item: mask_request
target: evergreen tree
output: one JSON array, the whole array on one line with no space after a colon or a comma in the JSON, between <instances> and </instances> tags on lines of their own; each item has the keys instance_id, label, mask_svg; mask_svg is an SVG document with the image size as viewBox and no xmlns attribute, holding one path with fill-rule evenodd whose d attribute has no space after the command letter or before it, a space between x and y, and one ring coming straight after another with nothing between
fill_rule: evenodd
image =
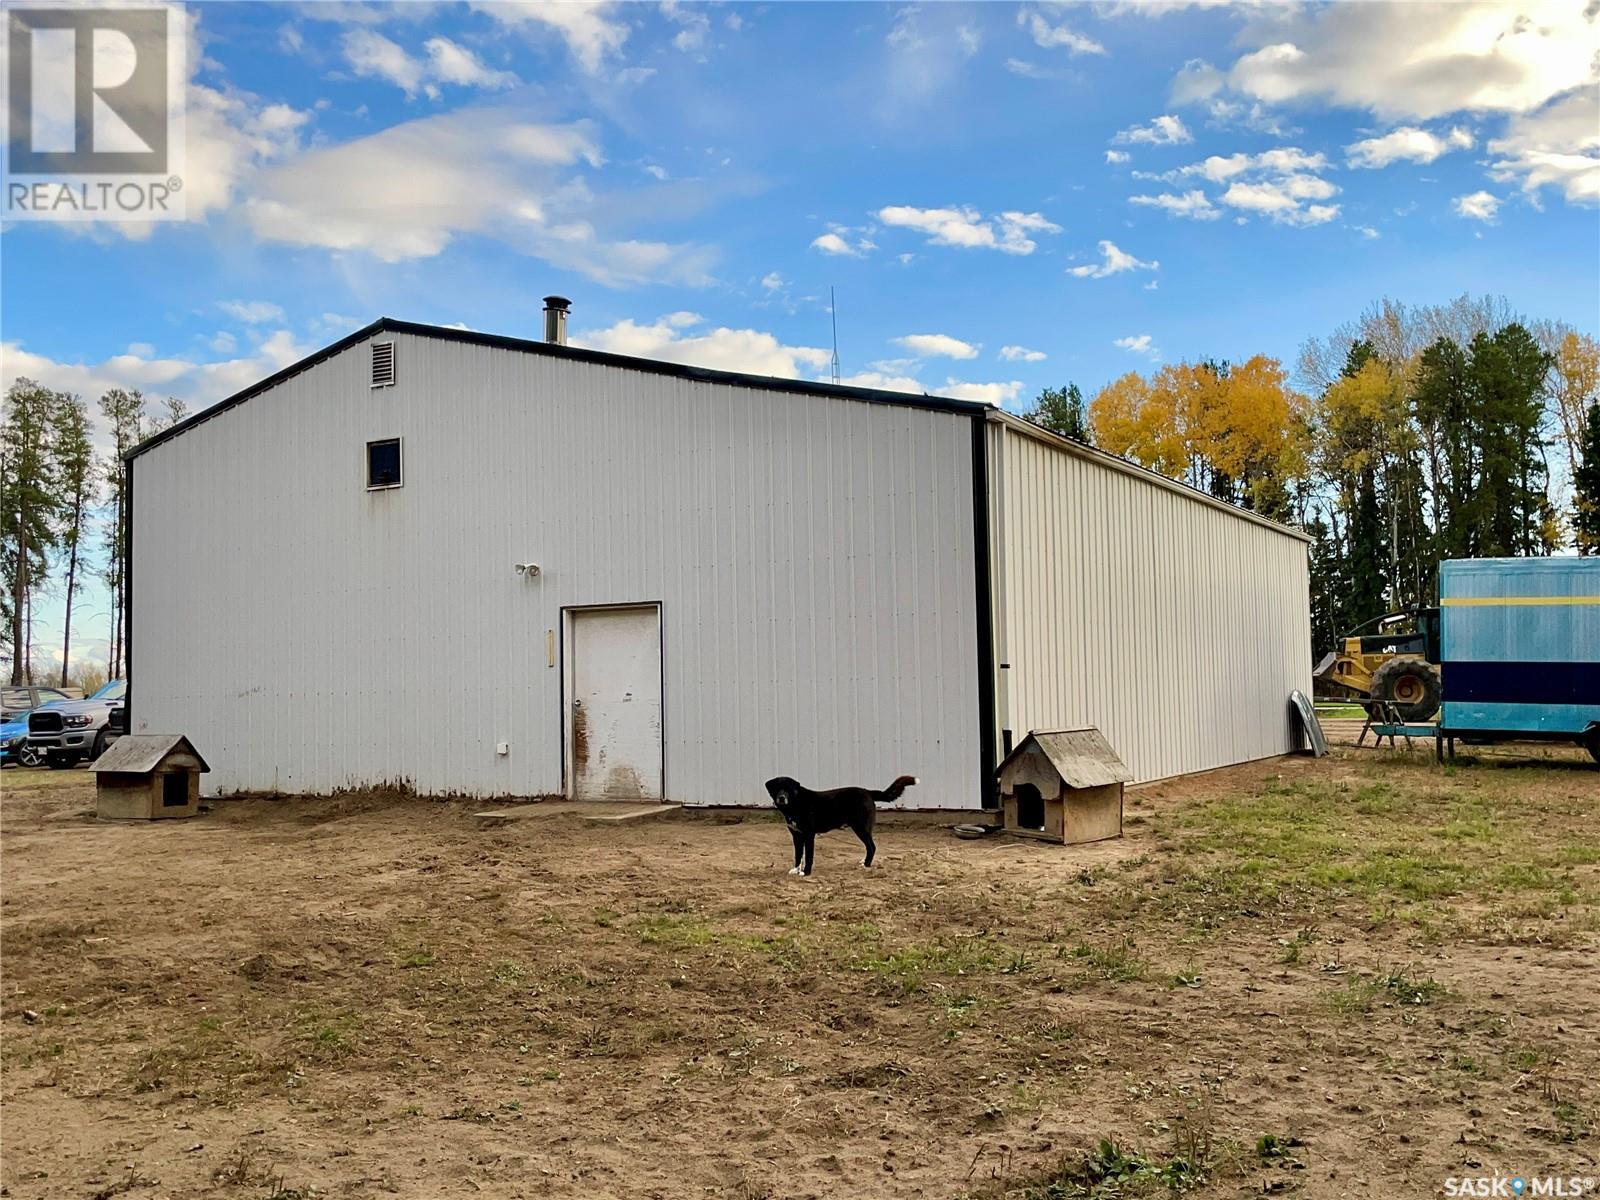
<instances>
[{"instance_id":1,"label":"evergreen tree","mask_svg":"<svg viewBox=\"0 0 1600 1200\"><path fill-rule=\"evenodd\" d=\"M90 512L97 501L100 483L90 439L90 421L86 404L79 396L58 393L52 416L52 447L61 498L59 538L65 557L65 602L62 657L59 682L63 687L69 682L73 607L84 549L83 538Z\"/></svg>"},{"instance_id":2,"label":"evergreen tree","mask_svg":"<svg viewBox=\"0 0 1600 1200\"><path fill-rule=\"evenodd\" d=\"M1375 470L1370 466L1362 469L1358 478L1355 507L1350 517L1348 529L1349 545L1345 591L1346 618L1350 629L1365 623L1391 610L1386 588L1389 562L1389 541L1378 493Z\"/></svg>"},{"instance_id":3,"label":"evergreen tree","mask_svg":"<svg viewBox=\"0 0 1600 1200\"><path fill-rule=\"evenodd\" d=\"M1474 533L1472 553L1485 557L1540 554L1550 551L1547 506L1548 474L1541 435L1544 381L1552 361L1524 326L1513 322L1491 335L1479 333L1472 339L1469 375L1470 423L1480 450L1479 472L1468 508Z\"/></svg>"},{"instance_id":4,"label":"evergreen tree","mask_svg":"<svg viewBox=\"0 0 1600 1200\"><path fill-rule=\"evenodd\" d=\"M30 632L26 625L32 593L47 576L49 551L55 546L60 505L58 471L50 446L52 416L58 397L32 380L19 377L6 392L0 428L0 560L0 570L4 571L5 615L12 659L11 683L22 684L30 677Z\"/></svg>"},{"instance_id":5,"label":"evergreen tree","mask_svg":"<svg viewBox=\"0 0 1600 1200\"><path fill-rule=\"evenodd\" d=\"M1025 419L1060 435L1087 444L1093 444L1085 403L1080 390L1075 383L1070 383L1063 389L1045 388L1038 396L1031 411L1025 414Z\"/></svg>"},{"instance_id":6,"label":"evergreen tree","mask_svg":"<svg viewBox=\"0 0 1600 1200\"><path fill-rule=\"evenodd\" d=\"M1600 400L1595 400L1588 409L1580 459L1574 472L1574 502L1573 525L1578 553L1586 555L1600 555Z\"/></svg>"},{"instance_id":7,"label":"evergreen tree","mask_svg":"<svg viewBox=\"0 0 1600 1200\"><path fill-rule=\"evenodd\" d=\"M102 576L111 594L111 622L108 670L113 679L125 675L124 582L125 477L122 456L144 436L144 401L141 391L116 388L107 391L100 399L99 406L109 425L112 437L112 453L103 461L102 470L113 518L106 532Z\"/></svg>"},{"instance_id":8,"label":"evergreen tree","mask_svg":"<svg viewBox=\"0 0 1600 1200\"><path fill-rule=\"evenodd\" d=\"M1314 539L1309 558L1309 581L1311 597L1311 633L1313 653L1335 648L1348 627L1345 600L1345 586L1343 556L1337 531L1318 516L1307 523L1306 530Z\"/></svg>"},{"instance_id":9,"label":"evergreen tree","mask_svg":"<svg viewBox=\"0 0 1600 1200\"><path fill-rule=\"evenodd\" d=\"M1438 338L1421 354L1411 396L1431 483L1433 506L1433 561L1468 556L1471 544L1470 499L1475 488L1477 471L1475 431L1471 418L1469 363L1459 344L1447 338Z\"/></svg>"}]
</instances>

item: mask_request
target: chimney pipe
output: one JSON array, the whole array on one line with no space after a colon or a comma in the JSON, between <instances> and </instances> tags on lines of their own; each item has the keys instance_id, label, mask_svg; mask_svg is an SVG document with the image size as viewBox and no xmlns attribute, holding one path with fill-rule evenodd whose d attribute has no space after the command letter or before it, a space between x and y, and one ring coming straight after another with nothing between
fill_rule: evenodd
<instances>
[{"instance_id":1,"label":"chimney pipe","mask_svg":"<svg viewBox=\"0 0 1600 1200\"><path fill-rule=\"evenodd\" d=\"M566 298L555 294L544 298L544 340L549 344L565 345L567 341L566 326L571 301Z\"/></svg>"}]
</instances>

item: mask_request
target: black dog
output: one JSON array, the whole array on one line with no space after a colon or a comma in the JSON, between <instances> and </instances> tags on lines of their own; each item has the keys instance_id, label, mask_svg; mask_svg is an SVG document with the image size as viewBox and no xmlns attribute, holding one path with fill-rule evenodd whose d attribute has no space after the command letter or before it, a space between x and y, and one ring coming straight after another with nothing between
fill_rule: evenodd
<instances>
[{"instance_id":1,"label":"black dog","mask_svg":"<svg viewBox=\"0 0 1600 1200\"><path fill-rule=\"evenodd\" d=\"M791 777L777 777L766 782L766 788L789 828L794 842L795 864L789 873L808 876L812 873L815 834L849 826L866 847L863 867L871 867L875 853L875 843L872 836L877 804L897 801L906 788L917 783L915 776L900 776L886 789L878 791L860 787L847 787L823 791L807 788Z\"/></svg>"}]
</instances>

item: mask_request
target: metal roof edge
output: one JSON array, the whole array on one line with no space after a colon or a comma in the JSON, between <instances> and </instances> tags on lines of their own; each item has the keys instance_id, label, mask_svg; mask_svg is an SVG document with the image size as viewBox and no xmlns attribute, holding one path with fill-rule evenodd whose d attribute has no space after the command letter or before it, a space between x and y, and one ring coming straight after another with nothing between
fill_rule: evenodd
<instances>
[{"instance_id":1,"label":"metal roof edge","mask_svg":"<svg viewBox=\"0 0 1600 1200\"><path fill-rule=\"evenodd\" d=\"M1302 530L1224 501L1180 480L1176 480L1126 459L1081 442L1062 436L1004 410L990 409L989 420L997 422L1018 433L1082 459L1164 488L1188 499L1202 502L1228 514L1308 544L1315 540Z\"/></svg>"},{"instance_id":2,"label":"metal roof edge","mask_svg":"<svg viewBox=\"0 0 1600 1200\"><path fill-rule=\"evenodd\" d=\"M993 411L992 406L980 402L799 379L787 379L694 366L501 335L382 317L306 357L147 438L124 453L127 462L307 370L374 335L389 332L540 355L703 382L874 403L968 416Z\"/></svg>"}]
</instances>

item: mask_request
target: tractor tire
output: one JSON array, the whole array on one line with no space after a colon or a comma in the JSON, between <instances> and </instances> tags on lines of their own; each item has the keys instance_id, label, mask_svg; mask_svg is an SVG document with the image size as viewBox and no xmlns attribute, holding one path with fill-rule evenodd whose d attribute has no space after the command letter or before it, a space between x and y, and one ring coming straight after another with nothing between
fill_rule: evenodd
<instances>
[{"instance_id":1,"label":"tractor tire","mask_svg":"<svg viewBox=\"0 0 1600 1200\"><path fill-rule=\"evenodd\" d=\"M1587 730L1582 743L1596 762L1600 765L1600 725L1594 725Z\"/></svg>"},{"instance_id":2,"label":"tractor tire","mask_svg":"<svg viewBox=\"0 0 1600 1200\"><path fill-rule=\"evenodd\" d=\"M1371 698L1393 703L1403 719L1409 722L1425 721L1437 714L1442 698L1442 679L1438 666L1420 658L1400 657L1384 662L1372 675Z\"/></svg>"}]
</instances>

